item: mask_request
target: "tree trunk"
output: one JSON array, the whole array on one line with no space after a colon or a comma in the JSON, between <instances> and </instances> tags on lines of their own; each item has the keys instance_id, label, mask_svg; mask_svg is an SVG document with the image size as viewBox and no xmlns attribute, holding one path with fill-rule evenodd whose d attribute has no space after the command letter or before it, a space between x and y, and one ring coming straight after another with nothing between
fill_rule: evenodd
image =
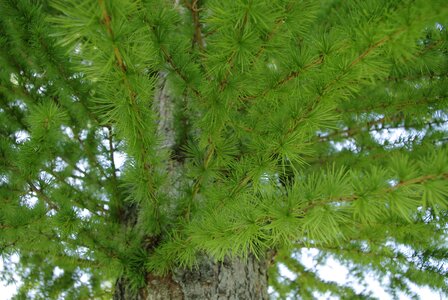
<instances>
[{"instance_id":1,"label":"tree trunk","mask_svg":"<svg viewBox=\"0 0 448 300\"><path fill-rule=\"evenodd\" d=\"M209 258L204 257L195 270L175 270L167 276L157 276L150 274L146 275L146 286L139 291L134 291L125 277L118 278L115 287L114 300L136 300L195 299L233 299L237 300L252 299L261 300L268 299L267 288L267 262L263 259L258 260L252 256L245 260L234 258L227 258L222 262L215 262ZM159 72L159 83L154 101L154 109L158 117L158 134L162 141L161 149L172 149L175 145L175 132L173 119L174 115L174 104L166 84L166 74ZM167 162L167 169L171 183L168 192L175 200L182 168L182 162L172 160ZM133 225L128 222L128 227ZM134 210L133 215L138 214Z\"/></svg>"},{"instance_id":2,"label":"tree trunk","mask_svg":"<svg viewBox=\"0 0 448 300\"><path fill-rule=\"evenodd\" d=\"M199 264L198 268L191 270L176 270L171 274L163 277L161 276L147 275L146 280L147 286L140 291L137 295L132 295L124 279L118 279L115 292L114 300L160 300L171 299L175 300L180 299L186 300L193 299L233 299L237 300L252 299L261 300L268 299L267 264L266 260L258 260L251 255L247 260L239 259L227 259L223 262L216 263L209 259L205 259Z\"/></svg>"}]
</instances>

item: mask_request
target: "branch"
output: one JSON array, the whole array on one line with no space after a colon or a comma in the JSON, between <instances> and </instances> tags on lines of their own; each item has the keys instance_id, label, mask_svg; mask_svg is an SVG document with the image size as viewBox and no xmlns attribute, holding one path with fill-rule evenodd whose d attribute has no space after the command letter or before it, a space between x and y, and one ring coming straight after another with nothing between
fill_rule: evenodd
<instances>
[{"instance_id":1,"label":"branch","mask_svg":"<svg viewBox=\"0 0 448 300\"><path fill-rule=\"evenodd\" d=\"M123 61L123 59L119 50L117 46L115 45L114 40L114 34L112 30L111 23L111 18L107 11L106 6L104 2L104 0L98 0L100 6L102 11L103 22L105 25L108 34L112 40L113 42L113 49L115 57L117 61L118 66L122 69L123 72L126 72L126 67Z\"/></svg>"},{"instance_id":2,"label":"branch","mask_svg":"<svg viewBox=\"0 0 448 300\"><path fill-rule=\"evenodd\" d=\"M269 32L268 36L264 44L260 46L260 48L255 55L255 57L251 64L254 65L255 65L267 47L267 45L273 38L278 31L285 22L284 23L284 18L280 18L276 20L274 24L274 27L271 32Z\"/></svg>"},{"instance_id":3,"label":"branch","mask_svg":"<svg viewBox=\"0 0 448 300\"><path fill-rule=\"evenodd\" d=\"M313 102L310 103L305 111L305 114L298 119L294 121L294 125L288 130L287 135L291 134L297 129L299 124L305 120L313 110L313 107L321 101L323 96L327 93L334 84L338 83L341 78L352 68L360 62L370 53L375 49L383 44L387 41L391 39L391 37L403 31L404 30L399 30L393 34L382 39L370 47L359 56L351 62L349 66L339 75L327 84L326 85L321 94L318 95ZM290 80L297 77L301 73L297 72L292 72L285 78L278 82L278 83L275 87L279 86L284 84ZM315 65L323 63L323 56L322 56L306 67L305 66L305 70ZM267 89L266 93L269 91Z\"/></svg>"},{"instance_id":4,"label":"branch","mask_svg":"<svg viewBox=\"0 0 448 300\"><path fill-rule=\"evenodd\" d=\"M372 162L388 157L390 157L390 152L385 151L378 153L373 152L379 148L383 150L382 145L374 145L376 146L371 145L367 146L363 145L362 150L364 154L368 153L368 155L362 156L354 156L353 159L357 161L368 159ZM319 165L323 166L335 161L338 157L333 155L327 156L329 155L319 155L319 156L308 159L307 162L310 165ZM431 139L431 144L434 145L447 142L448 141L448 137L446 138ZM388 144L388 146L393 147L398 146L402 147L403 142L398 140ZM338 152L337 154L342 154L342 152ZM354 164L353 160L351 163ZM412 140L408 142L413 142Z\"/></svg>"},{"instance_id":5,"label":"branch","mask_svg":"<svg viewBox=\"0 0 448 300\"><path fill-rule=\"evenodd\" d=\"M395 118L392 117L390 118L385 117L380 119L368 122L367 122L365 127L360 127L358 126L354 128L350 128L346 130L339 131L335 131L332 133L325 136L317 136L315 139L316 142L324 142L328 141L333 137L340 137L347 138L355 136L357 134L367 132L378 132L376 131L395 129L401 128L408 129L417 127L418 123L417 124L390 126L385 126L385 121L397 121L401 119L397 117ZM438 125L447 123L448 120L444 120L440 121L436 121L428 122L423 125L427 126ZM380 128L368 128L375 125L379 125L380 124L383 126Z\"/></svg>"},{"instance_id":6,"label":"branch","mask_svg":"<svg viewBox=\"0 0 448 300\"><path fill-rule=\"evenodd\" d=\"M298 77L304 73L311 68L315 66L319 65L323 63L323 58L321 55L320 57L316 59L312 62L310 64L306 65L299 71L294 71L290 72L287 76L280 80L271 88L271 87L266 89L260 93L255 95L246 96L240 97L240 101L244 102L265 96L266 94L275 89L282 86L291 80Z\"/></svg>"},{"instance_id":7,"label":"branch","mask_svg":"<svg viewBox=\"0 0 448 300\"><path fill-rule=\"evenodd\" d=\"M397 103L381 103L365 107L359 108L339 109L338 107L335 111L339 113L357 113L370 112L378 109L393 108L397 108L397 109L418 105L422 105L435 104L441 101L442 101L446 100L438 97L434 98L430 98L426 97L425 98L417 99L413 101L405 101Z\"/></svg>"},{"instance_id":8,"label":"branch","mask_svg":"<svg viewBox=\"0 0 448 300\"><path fill-rule=\"evenodd\" d=\"M322 55L309 64L303 67L302 70L290 72L287 76L277 82L274 87L270 87L258 94L249 96L240 97L239 100L245 102L264 96L272 90L282 86L287 83L291 80L296 78L301 75L306 71L315 66L322 64L324 62L324 58ZM379 47L388 41L394 36L404 31L405 30L399 30L393 34L383 38L374 44L366 50L360 55L351 62L346 70L326 85L321 95L316 98L316 101L319 102L322 96L328 91L330 87L336 83L353 67L363 60L367 56L375 49Z\"/></svg>"},{"instance_id":9,"label":"branch","mask_svg":"<svg viewBox=\"0 0 448 300\"><path fill-rule=\"evenodd\" d=\"M172 57L168 52L165 47L162 46L161 49L163 55L165 59L178 76L182 79L197 97L200 98L202 97L199 91L190 85L188 79L186 75L182 73L180 69L175 63Z\"/></svg>"},{"instance_id":10,"label":"branch","mask_svg":"<svg viewBox=\"0 0 448 300\"><path fill-rule=\"evenodd\" d=\"M264 44L260 46L260 48L257 52L254 60L251 64L252 66L255 65L263 53L266 49L268 44L273 38L285 22L285 17L280 17L274 22L274 26L272 30L270 31ZM292 9L292 6L296 3L293 1L289 2L289 3L285 9L285 13Z\"/></svg>"},{"instance_id":11,"label":"branch","mask_svg":"<svg viewBox=\"0 0 448 300\"><path fill-rule=\"evenodd\" d=\"M127 89L129 93L130 107L129 113L135 115L138 120L142 120L141 112L137 106L137 92L136 92L128 79L128 71L119 49L114 42L114 34L111 25L111 18L107 10L104 0L98 0L100 8L102 12L103 20L107 32L112 41L114 55L122 75L124 85ZM148 149L141 144L141 151L139 154L143 169L145 172L145 179L152 204L154 205L154 211L156 220L159 226L160 226L159 206L157 197L155 195L155 189L153 185L153 179L151 175L152 167L148 160ZM135 129L137 141L144 141L144 136L149 133L144 132L142 127L137 125Z\"/></svg>"},{"instance_id":12,"label":"branch","mask_svg":"<svg viewBox=\"0 0 448 300\"><path fill-rule=\"evenodd\" d=\"M224 78L220 81L219 86L220 91L222 92L226 87L228 83L228 79L234 67L234 60L236 52L234 49L231 54L227 60L227 65L228 63L229 67L224 75ZM241 25L239 34L242 36L243 32L248 20L248 13L250 8L250 4L245 11L245 13L243 19L243 21Z\"/></svg>"},{"instance_id":13,"label":"branch","mask_svg":"<svg viewBox=\"0 0 448 300\"><path fill-rule=\"evenodd\" d=\"M77 189L72 185L66 182L64 178L61 178L58 173L49 168L49 169L44 170L47 172L59 181L57 182L63 184L66 186L76 194L78 195L80 200L78 201L74 201L74 203L80 205L80 207L86 209L93 214L97 216L101 216L98 212L91 209L85 202L81 200L82 197L86 197L94 203L99 203L94 208L102 213L106 213L105 209L101 205L101 201L100 203L97 199L93 199L88 195ZM79 180L83 180L82 176Z\"/></svg>"},{"instance_id":14,"label":"branch","mask_svg":"<svg viewBox=\"0 0 448 300\"><path fill-rule=\"evenodd\" d=\"M207 150L207 152L204 158L204 169L208 169L207 168L209 165L213 156L215 149L213 145L209 139L209 146ZM200 176L196 181L193 187L192 199L193 198L197 195L198 191L199 193L200 186L202 182L203 178L203 176Z\"/></svg>"},{"instance_id":15,"label":"branch","mask_svg":"<svg viewBox=\"0 0 448 300\"><path fill-rule=\"evenodd\" d=\"M205 47L202 35L200 20L199 15L200 9L198 4L199 0L194 0L190 3L189 4L188 0L183 0L184 5L190 10L193 18L194 28L195 28L194 37L194 41L198 46L200 51L203 52Z\"/></svg>"},{"instance_id":16,"label":"branch","mask_svg":"<svg viewBox=\"0 0 448 300\"><path fill-rule=\"evenodd\" d=\"M112 179L114 183L115 187L117 183L116 165L115 167L114 156L113 137L112 131L112 127L110 126L106 126L108 130L108 134L109 150L109 158L111 162L112 174Z\"/></svg>"},{"instance_id":17,"label":"branch","mask_svg":"<svg viewBox=\"0 0 448 300\"><path fill-rule=\"evenodd\" d=\"M27 181L31 191L35 192L39 198L45 202L50 208L55 210L57 211L59 210L59 206L54 202L40 189L35 185L34 185L32 181Z\"/></svg>"},{"instance_id":18,"label":"branch","mask_svg":"<svg viewBox=\"0 0 448 300\"><path fill-rule=\"evenodd\" d=\"M443 173L440 175L426 175L419 177L400 182L397 185L389 187L380 191L379 190L379 194L383 194L385 195L392 192L404 187L423 183L428 181L442 178L444 179L448 179L448 173ZM305 214L312 209L319 206L323 206L329 203L336 202L346 202L344 203L352 202L359 199L361 197L358 195L348 195L350 196L345 196L334 199L319 199L322 201L312 203L302 209L302 212Z\"/></svg>"}]
</instances>

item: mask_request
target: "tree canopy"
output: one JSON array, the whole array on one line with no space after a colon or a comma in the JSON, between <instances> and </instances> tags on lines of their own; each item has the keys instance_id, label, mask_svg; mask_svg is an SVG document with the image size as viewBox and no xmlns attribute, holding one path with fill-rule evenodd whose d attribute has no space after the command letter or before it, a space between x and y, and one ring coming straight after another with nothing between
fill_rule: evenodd
<instances>
[{"instance_id":1,"label":"tree canopy","mask_svg":"<svg viewBox=\"0 0 448 300\"><path fill-rule=\"evenodd\" d=\"M115 279L125 275L136 289L144 285L145 273L166 274L177 268L195 268L199 258L206 254L219 262L226 257L273 257L269 278L274 297L313 298L317 292L343 297L370 298L369 293L324 280L300 261L300 248L319 248L318 262L334 257L362 281L367 273L386 279L386 288L392 296L401 291L413 296L410 285L428 286L448 295L447 269L448 169L447 128L448 116L448 7L443 0L344 0L180 0L79 0L0 0L0 253L6 264L1 278L9 281L14 273L23 279L17 299L29 298L42 299L110 299ZM280 264L297 274L295 281L281 276ZM7 261L14 253L20 257L20 262Z\"/></svg>"}]
</instances>

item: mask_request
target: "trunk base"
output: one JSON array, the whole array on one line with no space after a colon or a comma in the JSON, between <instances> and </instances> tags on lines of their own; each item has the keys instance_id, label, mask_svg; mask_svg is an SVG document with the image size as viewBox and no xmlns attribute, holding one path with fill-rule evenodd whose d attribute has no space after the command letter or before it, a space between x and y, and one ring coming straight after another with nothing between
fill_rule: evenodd
<instances>
[{"instance_id":1,"label":"trunk base","mask_svg":"<svg viewBox=\"0 0 448 300\"><path fill-rule=\"evenodd\" d=\"M264 300L268 299L267 262L264 260L258 260L251 255L247 260L226 258L223 262L216 263L209 259L205 259L199 264L198 268L191 270L177 270L172 274L162 277L149 274L147 277L147 286L137 295L131 297L126 291L125 281L120 278L117 282L114 300L127 300L131 299L146 300L154 300L181 299L185 300L196 299L225 300L223 299L242 300Z\"/></svg>"}]
</instances>

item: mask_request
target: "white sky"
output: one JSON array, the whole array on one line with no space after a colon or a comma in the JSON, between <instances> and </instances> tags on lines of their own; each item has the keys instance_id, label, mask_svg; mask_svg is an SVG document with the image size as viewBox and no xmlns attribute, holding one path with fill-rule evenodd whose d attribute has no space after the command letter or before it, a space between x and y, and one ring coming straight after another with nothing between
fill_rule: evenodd
<instances>
[{"instance_id":1,"label":"white sky","mask_svg":"<svg viewBox=\"0 0 448 300\"><path fill-rule=\"evenodd\" d=\"M16 291L20 284L16 284L6 285L6 282L0 281L0 300L9 300ZM4 268L4 263L2 258L0 258L0 273L2 273ZM16 259L18 260L18 256Z\"/></svg>"}]
</instances>

